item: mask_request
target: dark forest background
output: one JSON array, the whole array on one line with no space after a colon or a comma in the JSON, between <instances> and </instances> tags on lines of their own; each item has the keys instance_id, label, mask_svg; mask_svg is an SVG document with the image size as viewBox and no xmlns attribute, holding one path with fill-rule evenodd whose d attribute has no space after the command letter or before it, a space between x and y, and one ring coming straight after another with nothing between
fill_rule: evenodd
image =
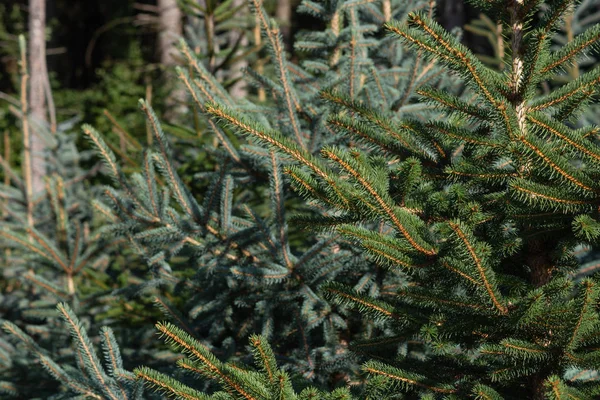
<instances>
[{"instance_id":1,"label":"dark forest background","mask_svg":"<svg viewBox=\"0 0 600 400\"><path fill-rule=\"evenodd\" d=\"M101 82L107 71L123 63L138 64L142 76L148 76L158 72L160 57L156 47L157 43L156 0L104 0L100 1L78 0L47 0L47 29L49 36L47 47L47 61L52 80L53 86L63 89L84 90L92 88ZM1 0L0 5L0 91L10 93L14 91L14 82L12 78L17 72L18 34L27 32L27 22L28 0ZM478 12L462 0L439 0L437 16L438 21L447 28L462 27L470 20L477 17ZM292 38L294 32L313 28L319 21L295 12L298 1L290 1ZM481 47L481 51L485 51L485 40L466 32L462 39L471 46ZM270 8L276 8L278 1L271 1Z\"/></svg>"},{"instance_id":2,"label":"dark forest background","mask_svg":"<svg viewBox=\"0 0 600 400\"><path fill-rule=\"evenodd\" d=\"M224 1L188 0L45 0L46 16L46 61L57 121L89 122L103 132L114 131L115 122L127 127L137 139L144 137L145 125L143 117L137 110L137 99L150 98L154 107L161 113L166 112L173 81L169 75L177 61L170 62L160 48L161 14L160 4L176 4L180 12L179 27L169 27L180 31L187 40L186 29L194 29L192 19L202 20L203 16L201 9L207 4L221 5ZM0 95L16 97L19 91L19 52L18 35L23 34L29 39L28 17L32 0L1 0L0 5ZM462 40L479 54L492 54L493 50L487 39L464 28L472 21L480 18L479 13L464 0L439 0L437 4L437 20L448 29L461 28ZM321 29L323 22L303 13L296 13L299 0L265 0L264 6L282 27L282 33L293 58L298 56L293 52L293 37L297 31ZM20 165L20 149L18 132L11 132L18 126L14 114L3 108L0 112L0 131L10 136L13 143L11 161L15 165ZM178 102L186 102L183 96ZM202 37L203 32L194 32ZM37 0L39 5L45 1ZM224 30L219 33L225 37Z\"/></svg>"}]
</instances>

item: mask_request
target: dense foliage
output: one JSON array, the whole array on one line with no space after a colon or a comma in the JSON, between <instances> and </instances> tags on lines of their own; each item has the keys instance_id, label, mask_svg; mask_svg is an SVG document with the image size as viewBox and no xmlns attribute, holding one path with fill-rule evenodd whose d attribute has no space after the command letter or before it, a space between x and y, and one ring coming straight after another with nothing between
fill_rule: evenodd
<instances>
[{"instance_id":1,"label":"dense foliage","mask_svg":"<svg viewBox=\"0 0 600 400\"><path fill-rule=\"evenodd\" d=\"M598 249L600 237L600 146L593 101L600 84L600 68L583 60L600 42L600 26L580 21L594 12L574 8L573 0L531 1L506 0L474 1L488 16L495 16L505 48L485 64L455 36L434 22L434 1L302 1L297 10L324 21L325 29L298 33L294 44L298 63L292 62L278 28L259 0L249 0L248 28L255 22L262 51L248 47L244 79L251 83L245 97L232 96L236 72L217 71L218 57L233 58L243 48L202 58L197 35L180 44L182 64L172 87L186 88L190 101L166 130L148 100L138 103L147 128L146 149L118 126L137 153L130 157L94 126L85 123L81 130L103 165L86 172L90 152L77 151L69 123L46 135L50 160L46 191L34 197L28 189L27 163L18 169L2 158L2 169L8 179L2 187L3 327L7 334L0 338L0 391L11 397L141 399L165 395L184 399L465 399L592 399L600 396ZM173 351L166 350L149 323L166 318L155 327ZM25 135L31 120L15 111ZM89 180L100 168L110 180ZM209 9L189 5L191 12L208 13ZM23 48L21 80L26 77Z\"/></svg>"}]
</instances>

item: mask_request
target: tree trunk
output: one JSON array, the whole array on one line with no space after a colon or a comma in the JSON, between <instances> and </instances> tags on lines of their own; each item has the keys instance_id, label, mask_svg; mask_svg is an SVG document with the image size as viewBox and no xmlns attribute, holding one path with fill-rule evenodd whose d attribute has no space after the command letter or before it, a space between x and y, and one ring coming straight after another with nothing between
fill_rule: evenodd
<instances>
[{"instance_id":1,"label":"tree trunk","mask_svg":"<svg viewBox=\"0 0 600 400\"><path fill-rule=\"evenodd\" d=\"M30 140L31 166L31 187L33 196L34 195L44 190L44 177L46 173L45 146L41 135L36 133L36 125L47 124L46 97L46 85L47 75L45 29L46 9L45 0L29 0L29 73L30 77L29 94L29 100L30 116L37 122L33 127L33 134Z\"/></svg>"},{"instance_id":2,"label":"tree trunk","mask_svg":"<svg viewBox=\"0 0 600 400\"><path fill-rule=\"evenodd\" d=\"M181 12L177 4L177 0L158 0L160 28L158 40L160 57L160 62L166 66L173 66L177 63L174 54L176 51L175 43L182 33L182 23L181 25L182 16Z\"/></svg>"},{"instance_id":3,"label":"tree trunk","mask_svg":"<svg viewBox=\"0 0 600 400\"><path fill-rule=\"evenodd\" d=\"M463 27L465 22L465 12L463 0L445 0L439 9L441 15L439 17L443 25L447 30L451 30L456 27Z\"/></svg>"},{"instance_id":4,"label":"tree trunk","mask_svg":"<svg viewBox=\"0 0 600 400\"><path fill-rule=\"evenodd\" d=\"M182 14L179 8L176 0L158 0L159 20L158 49L161 63L166 69L165 77L172 85L170 92L165 101L166 108L164 118L168 121L173 121L176 117L185 111L186 92L182 85L175 81L172 67L176 65L177 61L175 55L177 53L176 42L182 35Z\"/></svg>"},{"instance_id":5,"label":"tree trunk","mask_svg":"<svg viewBox=\"0 0 600 400\"><path fill-rule=\"evenodd\" d=\"M290 50L292 45L291 40L291 27L292 7L291 0L278 0L276 10L276 19L279 25L282 36L287 49Z\"/></svg>"}]
</instances>

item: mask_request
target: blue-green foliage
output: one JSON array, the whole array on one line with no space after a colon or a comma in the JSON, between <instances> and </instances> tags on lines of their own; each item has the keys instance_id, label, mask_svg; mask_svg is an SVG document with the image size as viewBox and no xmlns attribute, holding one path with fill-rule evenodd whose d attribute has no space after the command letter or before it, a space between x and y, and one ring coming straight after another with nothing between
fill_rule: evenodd
<instances>
[{"instance_id":1,"label":"blue-green foliage","mask_svg":"<svg viewBox=\"0 0 600 400\"><path fill-rule=\"evenodd\" d=\"M288 169L292 182L329 213L297 220L307 224L324 226L361 245L376 261L399 269L409 276L408 282L374 294L362 293L349 285L338 282L325 285L321 290L330 298L384 324L385 335L356 343L354 348L374 358L362 367L369 374L367 397L430 398L595 398L599 393L598 381L578 378L598 369L598 282L596 273L581 280L580 252L596 253L598 246L597 232L600 154L593 124L575 130L571 122L597 92L600 73L598 67L545 94L539 91L554 69L563 67L585 50L584 42L592 47L599 40L595 28L559 51L550 51L550 40L559 18L573 6L571 1L554 1L545 12L534 2L523 6L520 2L479 1L508 28L522 27L523 35L515 31L505 76L483 65L472 52L432 20L426 12L409 13L406 21L387 23L388 32L425 56L426 61L440 63L465 82L467 89L463 98L434 89L418 89L424 99L447 113L447 118L394 116L385 108L381 112L365 99L357 99L351 58L345 65L347 79L319 94L335 110L323 121L325 127L334 127L351 141L359 138L370 143L370 149L323 146L318 158L267 124L222 104L209 104L208 111L222 125L254 138L296 161L298 166ZM573 367L583 373L573 379ZM373 232L373 224L379 224L380 232Z\"/></svg>"},{"instance_id":2,"label":"blue-green foliage","mask_svg":"<svg viewBox=\"0 0 600 400\"><path fill-rule=\"evenodd\" d=\"M205 400L266 399L307 400L312 399L335 400L350 400L354 398L346 388L340 388L330 392L323 392L313 387L306 387L299 393L294 389L289 374L277 366L275 354L264 336L256 335L250 335L250 346L258 371L245 366L224 363L220 361L203 345L177 326L168 324L157 324L158 329L169 344L176 350L184 353L186 357L178 361L178 366L197 377L201 377L218 382L223 390L209 396L177 381L171 377L148 368L142 367L135 370L136 375L152 387L170 396L177 398Z\"/></svg>"},{"instance_id":3,"label":"blue-green foliage","mask_svg":"<svg viewBox=\"0 0 600 400\"><path fill-rule=\"evenodd\" d=\"M57 361L66 372L77 364L62 361L68 342L68 333L59 323L55 309L58 302L67 302L95 328L99 320L108 323L117 321L128 308L143 309L143 304L132 305L110 294L115 289L135 282L136 268L131 252L119 246L124 238L104 235L105 213L92 202L101 196L101 189L89 182L98 173L100 163L88 170L83 166L90 162L92 153L76 149L73 127L77 120L59 123L54 133L42 122L11 108L23 130L26 126L36 139L44 141L46 162L45 189L29 197L27 189L28 176L24 163L19 167L14 166L13 160L0 158L2 171L10 179L0 184L0 249L1 321L22 339L26 347L43 357L48 366L59 368L50 361ZM54 378L38 368L32 368L35 359L21 348L10 343L6 334L1 334L0 339L2 354L0 361L0 393L19 398L48 398L63 391L56 383ZM126 351L131 349L130 343L136 342L137 351L130 360L147 361L148 348L135 341L145 335L135 334L120 343ZM133 326L116 326L115 331L119 336L126 331L131 333ZM139 312L139 319L150 314ZM124 265L130 266L125 272L120 268ZM35 344L24 332L35 338Z\"/></svg>"},{"instance_id":4,"label":"blue-green foliage","mask_svg":"<svg viewBox=\"0 0 600 400\"><path fill-rule=\"evenodd\" d=\"M356 357L347 353L347 338L359 334L368 336L379 329L379 322L360 323L341 307L331 303L321 294L320 287L326 281L335 280L353 286L357 292L377 296L381 291L405 281L404 275L373 268L355 250L353 242L326 228L315 234L300 231L311 221L318 223L331 213L315 202L301 203L290 191L288 177L294 176L293 152L306 154L306 160L315 160L323 145L366 147L335 134L336 129L325 123L337 106L330 106L322 93L326 88L352 92L387 115L408 113L417 109L433 114L433 107L413 101L414 86L422 81L436 82L436 68L431 65L417 73L419 61L383 36L379 27L385 19L378 5L349 2L328 3L319 17L327 20L333 12L342 18L338 41L330 44L326 38L331 29L310 39L323 44L319 56L313 59L341 57L324 70L315 71L289 62L278 30L259 2L250 1L271 58L272 76L264 76L248 69L248 76L271 95L272 101L254 104L242 99L233 99L187 45L181 44L182 54L190 68L178 70L180 80L190 93L193 106L206 120L219 145L216 149L204 148L216 163L215 171L204 171L196 176L206 188L205 193L192 193L178 173L172 148L152 108L144 102L139 103L153 133L153 148L146 151L141 173L125 177L100 135L88 126L84 131L97 147L117 185L116 189L107 189L107 201L116 222L110 229L129 238L131 245L148 261L155 278L121 294L151 293L156 286L169 287L179 296L177 305L157 297L156 302L172 322L225 358L235 353L241 340L251 333L260 333L269 340L289 370L326 386L336 386L357 366ZM293 150L287 155L259 145L254 139L237 146L229 126L220 125L210 116L216 103L238 110L231 127L238 123L261 124ZM291 180L294 186L307 194L314 190L300 178ZM404 11L404 5L394 3L392 10L399 15ZM354 35L356 48L347 48L348 35ZM372 171L381 176L383 164ZM350 71L353 75L351 85L345 77ZM413 82L406 83L406 74L413 76ZM292 223L290 209L297 214ZM301 41L297 48L305 49Z\"/></svg>"},{"instance_id":5,"label":"blue-green foliage","mask_svg":"<svg viewBox=\"0 0 600 400\"><path fill-rule=\"evenodd\" d=\"M129 299L149 295L172 322L156 324L167 343L186 356L176 364L190 375L158 371L156 366L136 368L137 382L123 368L111 330L100 332L106 363L101 364L83 327L65 304L58 308L75 343L77 370L55 362L28 336L8 321L4 326L72 392L102 398L129 398L138 394L141 380L165 395L189 399L345 399L360 398L437 399L597 398L600 394L598 379L600 328L598 275L587 263L595 261L599 243L600 146L596 137L598 128L578 118L600 86L600 68L590 69L573 80L543 92L553 75L600 38L595 28L555 52L550 43L557 25L573 1L555 0L543 6L538 2L473 1L515 32L503 74L486 66L463 44L433 21L431 3L414 5L421 10L408 13L403 1L302 1L301 9L330 23L324 32L305 33L295 44L307 54L300 66L290 62L277 29L258 0L249 0L272 62L265 75L248 68L248 78L270 95L267 102L233 98L185 44L180 48L189 68L177 70L180 81L189 91L192 106L206 122L218 146L204 149L216 166L187 180L178 169L176 152L150 105L139 102L152 134L153 147L145 151L140 172L127 175L99 133L86 124L83 129L101 157L114 183L96 205L111 223L104 228L109 237L124 237L152 270L149 279L112 293ZM256 371L239 352L244 337L249 335ZM465 84L462 93L449 87L457 78ZM7 393L17 390L8 384L1 385ZM438 82L449 71L455 78ZM354 387L323 391L351 383ZM377 27L386 22L387 36ZM190 188L206 187L201 194Z\"/></svg>"},{"instance_id":6,"label":"blue-green foliage","mask_svg":"<svg viewBox=\"0 0 600 400\"><path fill-rule=\"evenodd\" d=\"M136 381L132 373L123 370L123 364L119 348L112 330L107 327L102 327L100 334L103 362L101 362L84 326L66 303L61 303L56 307L64 325L68 330L74 343L74 347L71 353L78 368L74 368L71 364L65 362L65 354L61 355L62 366L50 355L48 351L42 348L30 337L12 322L4 321L2 328L18 342L18 346L24 347L25 354L21 356L25 359L33 358L54 378L62 384L69 393L51 397L56 399L63 398L72 398L73 393L86 398L99 399L126 400L143 399L143 386L140 381ZM35 396L42 396L45 390L38 385L32 393ZM19 391L15 390L12 394L19 395Z\"/></svg>"}]
</instances>

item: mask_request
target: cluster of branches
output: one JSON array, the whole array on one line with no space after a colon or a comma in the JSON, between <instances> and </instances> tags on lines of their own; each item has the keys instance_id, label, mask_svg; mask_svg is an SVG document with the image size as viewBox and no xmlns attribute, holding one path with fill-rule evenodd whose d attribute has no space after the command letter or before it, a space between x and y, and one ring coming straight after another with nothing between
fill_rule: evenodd
<instances>
[{"instance_id":1,"label":"cluster of branches","mask_svg":"<svg viewBox=\"0 0 600 400\"><path fill-rule=\"evenodd\" d=\"M125 238L152 270L150 279L112 293L129 299L148 293L171 321L156 325L169 344L187 356L176 363L187 375L144 367L126 372L110 329L101 330L106 363L104 369L76 315L63 303L57 308L75 340L79 372L56 363L17 326L8 322L3 325L66 387L79 395L119 399L140 398L143 381L165 394L187 399L333 399L370 398L591 399L600 395L598 379L600 329L598 277L594 269L600 236L600 129L579 119L600 86L600 68L591 68L560 85L555 73L575 64L600 41L600 29L594 25L558 49L552 48L555 29L574 4L572 0L553 0L548 3L495 0L477 2L488 15L496 15L503 29L512 32L501 73L487 66L433 20L433 3L418 4L412 13L393 1L303 1L300 8L331 23L326 31L302 34L296 46L311 55L299 66L288 61L279 31L257 0L250 1L271 59L272 76L247 68L249 80L270 95L269 102L234 99L183 42L180 50L189 67L177 74L219 145L206 150L215 162L215 169L194 176L210 183L201 197L191 191L177 169L173 150L152 108L144 101L139 102L153 136L153 147L145 151L140 173L126 175L99 133L90 126L82 128L101 156L115 186L103 188L105 199L94 203L110 224L103 228L112 237ZM252 332L250 345L258 371L248 368L238 350L240 339ZM34 252L28 238L12 234L7 238ZM459 92L455 79L439 79L448 70L464 85ZM365 383L326 392L323 387ZM302 203L289 193L288 185L304 198ZM311 379L319 388L309 387L299 377ZM202 388L188 378L203 376ZM53 257L53 247L38 245ZM242 145L235 133L249 139ZM388 36L378 30L384 22Z\"/></svg>"}]
</instances>

